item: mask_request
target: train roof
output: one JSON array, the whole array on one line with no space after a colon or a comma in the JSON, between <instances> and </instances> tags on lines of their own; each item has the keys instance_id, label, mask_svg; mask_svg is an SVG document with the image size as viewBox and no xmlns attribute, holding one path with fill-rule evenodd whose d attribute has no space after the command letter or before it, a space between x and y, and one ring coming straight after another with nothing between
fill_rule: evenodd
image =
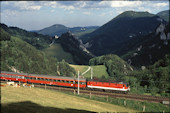
<instances>
[{"instance_id":1,"label":"train roof","mask_svg":"<svg viewBox=\"0 0 170 113\"><path fill-rule=\"evenodd\" d=\"M19 73L11 72L1 71L1 73L15 74L22 75L32 76L43 77L50 78L59 79L63 79L74 80L78 80L78 78L72 77L59 76L51 75L46 75L40 74L42 75L36 74L23 73ZM79 78L79 80L84 81L85 81L87 80L83 78Z\"/></svg>"}]
</instances>

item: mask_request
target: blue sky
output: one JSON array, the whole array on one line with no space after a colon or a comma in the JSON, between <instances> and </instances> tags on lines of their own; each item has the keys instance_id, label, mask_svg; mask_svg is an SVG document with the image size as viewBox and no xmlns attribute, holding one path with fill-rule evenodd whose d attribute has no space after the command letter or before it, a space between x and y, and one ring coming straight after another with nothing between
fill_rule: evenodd
<instances>
[{"instance_id":1,"label":"blue sky","mask_svg":"<svg viewBox=\"0 0 170 113\"><path fill-rule=\"evenodd\" d=\"M134 1L126 1L124 0L120 1L115 1L111 0L113 1L4 1L0 2L1 4L1 8L0 12L1 16L1 23L5 23L9 26L14 26L22 28L28 30L39 30L43 28L48 27L54 24L62 24L68 27L87 26L93 26L97 25L100 26L104 24L112 19L116 16L125 11L131 10L136 11L147 11L151 13L155 14L161 11L170 9L169 8L169 1L167 0L158 0L152 1L154 0Z\"/></svg>"}]
</instances>

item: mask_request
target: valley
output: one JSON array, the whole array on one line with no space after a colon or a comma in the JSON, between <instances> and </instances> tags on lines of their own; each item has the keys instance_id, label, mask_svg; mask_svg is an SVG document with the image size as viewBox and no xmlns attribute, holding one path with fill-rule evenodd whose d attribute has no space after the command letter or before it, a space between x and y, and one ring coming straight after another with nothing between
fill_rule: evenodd
<instances>
[{"instance_id":1,"label":"valley","mask_svg":"<svg viewBox=\"0 0 170 113\"><path fill-rule=\"evenodd\" d=\"M148 94L154 96L158 95L164 97L170 97L170 83L169 85L170 77L170 41L169 10L167 10L154 14L144 11L139 12L135 11L126 11L118 15L101 26L70 27L61 24L57 24L38 30L34 30L28 31L21 28L8 26L2 23L0 24L1 40L0 39L1 45L0 49L1 51L1 70L4 71L22 73L38 74L51 75L63 77L71 77L78 78L78 70L80 73L80 78L84 79L91 80L91 75L93 81L121 82L125 82L131 89L129 93L134 94ZM50 94L53 96L48 100L42 100L47 102L40 105L41 107L50 105L49 110L58 109L62 111L68 110L69 112L70 107L66 108L65 109L64 104L70 105L67 103L56 103L61 106L54 105L55 102L51 99L56 96L53 91L46 92L45 95ZM33 100L30 98L29 100L35 103L31 103L24 98L19 101L7 99L7 96L20 96L20 95L8 93L6 97L3 97L3 107L7 106L11 107L12 106L5 103L12 102L16 105L25 102L34 106L36 103L40 103L40 100ZM82 110L93 111L105 104L87 100L86 107L78 108L76 101L73 111ZM75 97L57 92L58 96L62 97L66 96L75 100L80 99L82 104L85 100L78 97ZM112 109L113 105L107 104L104 110L99 109L98 111L106 111L107 109L111 109L117 111L117 109ZM37 91L42 92L40 88L35 91L34 89L29 91L38 95ZM88 106L89 102L99 103L96 105L92 105L89 109ZM1 90L9 89L9 87L6 87ZM6 95L6 91L3 95ZM36 95L32 98L36 98Z\"/></svg>"}]
</instances>

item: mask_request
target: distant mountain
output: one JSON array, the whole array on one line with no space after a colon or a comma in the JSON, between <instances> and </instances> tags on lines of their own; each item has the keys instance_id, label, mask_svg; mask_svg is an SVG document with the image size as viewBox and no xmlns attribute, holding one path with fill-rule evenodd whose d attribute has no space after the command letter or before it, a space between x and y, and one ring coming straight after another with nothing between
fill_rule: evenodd
<instances>
[{"instance_id":1,"label":"distant mountain","mask_svg":"<svg viewBox=\"0 0 170 113\"><path fill-rule=\"evenodd\" d=\"M38 31L37 33L45 35L55 36L56 35L60 36L62 34L66 32L68 32L68 28L65 26L60 24L56 24L51 26Z\"/></svg>"},{"instance_id":2,"label":"distant mountain","mask_svg":"<svg viewBox=\"0 0 170 113\"><path fill-rule=\"evenodd\" d=\"M169 18L170 14L169 16L170 10L165 10L167 11L162 11L156 14L159 16L165 20L165 21L169 22Z\"/></svg>"},{"instance_id":3,"label":"distant mountain","mask_svg":"<svg viewBox=\"0 0 170 113\"><path fill-rule=\"evenodd\" d=\"M142 12L126 11L114 18L112 20L100 27L98 29L91 33L85 35L79 38L87 45L88 45L88 50L89 50L95 55L100 55L112 53L117 53L117 49L118 51L125 43L131 39L140 38L149 34L150 33L151 33L162 23L167 23L158 16L156 16L147 12Z\"/></svg>"},{"instance_id":4,"label":"distant mountain","mask_svg":"<svg viewBox=\"0 0 170 113\"><path fill-rule=\"evenodd\" d=\"M74 27L70 28L72 27L67 27L63 25L59 24L54 24L56 25L53 25L49 27L45 28L41 30L35 31L33 32L36 32L40 34L52 36L58 35L56 36L61 36L63 33L70 32L74 33L75 36L78 37L87 33L89 33L97 29L99 27L97 26L80 27Z\"/></svg>"}]
</instances>

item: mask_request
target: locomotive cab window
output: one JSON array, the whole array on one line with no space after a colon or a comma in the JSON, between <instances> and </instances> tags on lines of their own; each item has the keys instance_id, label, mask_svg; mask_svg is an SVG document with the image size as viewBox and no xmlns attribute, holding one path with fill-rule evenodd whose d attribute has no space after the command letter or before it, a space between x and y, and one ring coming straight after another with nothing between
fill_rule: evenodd
<instances>
[{"instance_id":1,"label":"locomotive cab window","mask_svg":"<svg viewBox=\"0 0 170 113\"><path fill-rule=\"evenodd\" d=\"M86 84L84 83L86 82L81 82L82 85Z\"/></svg>"}]
</instances>

